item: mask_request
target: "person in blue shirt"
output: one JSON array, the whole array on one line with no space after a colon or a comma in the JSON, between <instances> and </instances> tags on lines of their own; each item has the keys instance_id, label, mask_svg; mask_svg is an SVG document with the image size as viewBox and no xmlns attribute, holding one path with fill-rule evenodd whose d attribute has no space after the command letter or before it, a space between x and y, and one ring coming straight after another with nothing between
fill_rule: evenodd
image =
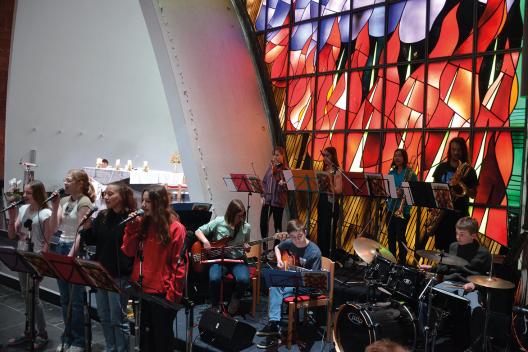
<instances>
[{"instance_id":1,"label":"person in blue shirt","mask_svg":"<svg viewBox=\"0 0 528 352\"><path fill-rule=\"evenodd\" d=\"M402 182L407 181L417 181L417 176L408 165L408 155L405 149L395 149L393 157L392 168L389 174L394 176L397 193L399 199L389 199L388 204L388 211L387 215L388 223L388 243L390 252L394 254L398 253L397 257L399 263L405 264L407 252L405 235L410 216L410 206L405 204L401 207L401 202L404 201L404 193L402 187Z\"/></svg>"}]
</instances>

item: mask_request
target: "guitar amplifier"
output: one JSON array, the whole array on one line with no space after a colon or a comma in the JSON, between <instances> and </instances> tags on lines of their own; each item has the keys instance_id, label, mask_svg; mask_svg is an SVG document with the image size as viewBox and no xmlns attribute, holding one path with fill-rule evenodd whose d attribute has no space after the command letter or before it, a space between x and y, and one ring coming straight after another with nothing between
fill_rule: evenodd
<instances>
[{"instance_id":1,"label":"guitar amplifier","mask_svg":"<svg viewBox=\"0 0 528 352\"><path fill-rule=\"evenodd\" d=\"M256 332L255 328L246 323L241 322L235 319L226 317L219 313L214 312L210 310L204 310L198 326L201 339L205 342L226 351L239 351L252 345L254 336Z\"/></svg>"}]
</instances>

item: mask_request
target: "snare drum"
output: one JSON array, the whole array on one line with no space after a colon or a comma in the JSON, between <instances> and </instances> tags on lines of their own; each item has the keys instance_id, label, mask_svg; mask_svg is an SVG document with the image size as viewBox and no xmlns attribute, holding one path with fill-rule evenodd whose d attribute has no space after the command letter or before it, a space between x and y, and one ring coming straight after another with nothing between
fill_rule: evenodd
<instances>
[{"instance_id":1,"label":"snare drum","mask_svg":"<svg viewBox=\"0 0 528 352\"><path fill-rule=\"evenodd\" d=\"M394 264L390 261L379 255L377 255L370 264L365 271L365 280L370 281L374 281L380 285L386 285L388 282L391 274L392 268Z\"/></svg>"},{"instance_id":2,"label":"snare drum","mask_svg":"<svg viewBox=\"0 0 528 352\"><path fill-rule=\"evenodd\" d=\"M390 273L389 281L387 285L389 290L396 294L398 294L408 299L417 299L419 295L425 286L426 282L426 273L415 268L398 265L393 268L391 275Z\"/></svg>"},{"instance_id":3,"label":"snare drum","mask_svg":"<svg viewBox=\"0 0 528 352\"><path fill-rule=\"evenodd\" d=\"M333 336L337 352L343 352L363 352L365 347L377 340L387 338L393 341L397 342L414 350L416 343L417 332L414 315L411 312L408 307L397 302L382 302L373 304L346 304L341 306L336 314Z\"/></svg>"}]
</instances>

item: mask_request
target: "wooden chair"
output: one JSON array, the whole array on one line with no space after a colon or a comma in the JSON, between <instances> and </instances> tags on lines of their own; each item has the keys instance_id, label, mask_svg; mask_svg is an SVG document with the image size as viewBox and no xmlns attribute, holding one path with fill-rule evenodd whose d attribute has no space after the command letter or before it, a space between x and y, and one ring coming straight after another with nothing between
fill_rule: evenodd
<instances>
[{"instance_id":1,"label":"wooden chair","mask_svg":"<svg viewBox=\"0 0 528 352\"><path fill-rule=\"evenodd\" d=\"M330 277L328 294L324 294L314 298L308 295L301 295L296 298L293 296L287 297L282 301L288 305L288 315L287 348L291 349L293 338L293 331L294 327L296 310L303 308L308 308L326 306L327 315L326 334L327 341L331 341L332 335L331 327L332 321L332 315L334 283L334 273L335 263L328 258L322 256L322 270L330 271Z\"/></svg>"}]
</instances>

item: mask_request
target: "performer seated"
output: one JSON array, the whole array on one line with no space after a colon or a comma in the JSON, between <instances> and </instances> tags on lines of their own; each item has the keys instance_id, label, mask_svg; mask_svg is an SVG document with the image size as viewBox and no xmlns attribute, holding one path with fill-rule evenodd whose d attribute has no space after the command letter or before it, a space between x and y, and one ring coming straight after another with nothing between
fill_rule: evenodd
<instances>
[{"instance_id":1,"label":"performer seated","mask_svg":"<svg viewBox=\"0 0 528 352\"><path fill-rule=\"evenodd\" d=\"M469 300L469 304L471 311L471 340L474 341L482 331L480 314L476 314L476 309L482 306L479 299L479 294L474 283L468 282L467 277L471 275L485 275L490 268L491 262L491 255L487 248L481 246L477 240L478 227L478 223L474 218L468 217L463 217L456 222L456 237L457 241L451 244L448 253L467 260L469 264L464 266L456 266L438 265L438 273L443 275L443 282L434 287L448 292L454 293ZM426 269L431 267L427 265L420 266Z\"/></svg>"},{"instance_id":2,"label":"performer seated","mask_svg":"<svg viewBox=\"0 0 528 352\"><path fill-rule=\"evenodd\" d=\"M288 222L287 227L287 231L289 239L285 240L275 247L275 253L277 260L277 264L279 268L284 268L285 264L281 257L281 252L287 251L291 255L299 259L299 266L312 270L321 270L321 252L318 246L307 239L305 225L297 219L293 219ZM269 309L268 314L269 322L263 329L257 332L257 336L267 336L266 342L257 345L258 348L268 348L277 344L277 338L279 334L279 325L281 318L281 310L283 299L290 296L294 295L294 287L271 287L269 291ZM299 290L302 294L304 290Z\"/></svg>"},{"instance_id":3,"label":"performer seated","mask_svg":"<svg viewBox=\"0 0 528 352\"><path fill-rule=\"evenodd\" d=\"M142 208L145 214L126 225L121 249L126 256L135 257L130 282L138 282L142 273L141 287L143 292L156 296L174 303L180 302L184 287L185 265L179 261L179 254L182 249L185 236L185 228L178 220L177 215L170 207L168 193L164 187L156 185L144 190L142 196ZM141 327L140 331L141 351L172 351L172 344L168 342L174 339L173 322L177 311L146 300L142 300L141 311Z\"/></svg>"},{"instance_id":4,"label":"performer seated","mask_svg":"<svg viewBox=\"0 0 528 352\"><path fill-rule=\"evenodd\" d=\"M249 223L245 222L246 212L245 207L242 201L238 199L234 199L229 204L224 216L217 217L213 220L197 229L195 233L199 241L203 243L204 249L208 249L212 248L210 241L215 242L223 239L228 238L227 246L241 246L241 248L224 252L225 257L229 259L245 259L245 252L250 251L249 241L251 228ZM235 291L228 307L229 314L235 314L238 310L241 298L244 292L249 286L250 281L248 265L243 262L238 263L216 263L211 265L209 269L209 281L212 306L214 310L220 311L220 300L221 280L229 271L236 279Z\"/></svg>"}]
</instances>

